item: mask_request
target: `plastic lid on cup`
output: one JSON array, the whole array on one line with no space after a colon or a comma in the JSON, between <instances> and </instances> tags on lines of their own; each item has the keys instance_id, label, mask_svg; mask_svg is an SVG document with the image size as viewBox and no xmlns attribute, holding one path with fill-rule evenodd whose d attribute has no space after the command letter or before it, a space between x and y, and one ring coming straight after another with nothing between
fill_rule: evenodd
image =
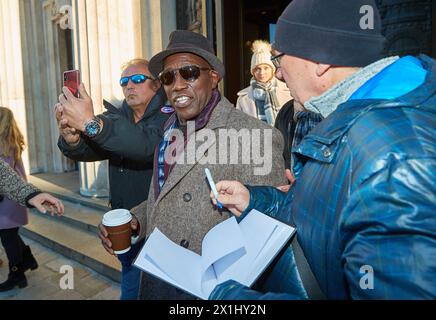
<instances>
[{"instance_id":1,"label":"plastic lid on cup","mask_svg":"<svg viewBox=\"0 0 436 320\"><path fill-rule=\"evenodd\" d=\"M128 209L115 209L105 213L103 217L102 224L105 226L111 227L116 226L122 225L131 221L132 220L132 216Z\"/></svg>"}]
</instances>

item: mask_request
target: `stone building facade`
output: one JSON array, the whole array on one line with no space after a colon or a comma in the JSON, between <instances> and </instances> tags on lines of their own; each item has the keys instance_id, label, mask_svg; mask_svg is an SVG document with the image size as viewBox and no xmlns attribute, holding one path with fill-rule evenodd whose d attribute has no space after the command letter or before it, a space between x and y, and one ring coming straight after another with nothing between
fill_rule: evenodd
<instances>
[{"instance_id":1,"label":"stone building facade","mask_svg":"<svg viewBox=\"0 0 436 320\"><path fill-rule=\"evenodd\" d=\"M123 97L119 84L120 66L128 60L137 57L149 58L166 46L169 33L176 28L176 0L0 0L0 104L12 109L25 136L27 146L24 157L25 166L28 173L52 172L59 173L79 168L83 194L96 192L103 196L106 191L107 172L105 162L99 163L77 164L62 156L57 147L58 131L53 112L53 108L61 91L63 70L80 69L81 78L93 98L95 113L102 112L102 99L121 101ZM97 177L103 181L99 184L104 190L87 190L86 185L94 183Z\"/></svg>"},{"instance_id":2,"label":"stone building facade","mask_svg":"<svg viewBox=\"0 0 436 320\"><path fill-rule=\"evenodd\" d=\"M122 92L118 83L121 64L131 58L140 57L149 58L166 46L170 32L176 29L185 29L203 33L214 43L218 56L227 67L226 79L220 82L220 88L230 101L236 102L236 93L246 85L248 65L251 55L249 48L250 41L259 38L267 39L268 31L290 0L66 0L0 0L0 105L12 108L26 139L27 147L23 156L27 173L60 173L79 169L80 173L81 194L86 195L107 195L107 169L105 163L76 163L63 157L57 148L58 131L52 108L58 100L62 84L62 71L80 68L82 80L93 98L95 113L103 112L101 102L103 98L116 103L122 99ZM399 55L424 53L435 56L436 28L431 18L435 15L436 2L429 0L376 0L383 22L383 31L387 38L386 53Z\"/></svg>"}]
</instances>

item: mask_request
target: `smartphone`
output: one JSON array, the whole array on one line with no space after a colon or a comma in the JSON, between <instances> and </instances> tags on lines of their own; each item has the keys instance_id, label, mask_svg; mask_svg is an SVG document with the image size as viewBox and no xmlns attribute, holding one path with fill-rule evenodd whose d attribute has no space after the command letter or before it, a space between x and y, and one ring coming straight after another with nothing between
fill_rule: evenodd
<instances>
[{"instance_id":1,"label":"smartphone","mask_svg":"<svg viewBox=\"0 0 436 320\"><path fill-rule=\"evenodd\" d=\"M63 86L68 88L72 93L75 97L79 97L80 76L80 71L78 70L68 70L63 73Z\"/></svg>"}]
</instances>

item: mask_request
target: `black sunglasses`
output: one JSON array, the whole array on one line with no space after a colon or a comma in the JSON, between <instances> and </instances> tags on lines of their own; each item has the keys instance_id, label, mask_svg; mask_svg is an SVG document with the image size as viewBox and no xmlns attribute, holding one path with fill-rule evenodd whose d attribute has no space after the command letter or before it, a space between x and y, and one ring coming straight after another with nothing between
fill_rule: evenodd
<instances>
[{"instance_id":1,"label":"black sunglasses","mask_svg":"<svg viewBox=\"0 0 436 320\"><path fill-rule=\"evenodd\" d=\"M285 53L281 53L277 55L271 57L271 61L275 67L276 69L280 68L280 59L284 54Z\"/></svg>"},{"instance_id":2,"label":"black sunglasses","mask_svg":"<svg viewBox=\"0 0 436 320\"><path fill-rule=\"evenodd\" d=\"M178 69L169 70L165 70L160 73L158 77L160 80L162 84L167 86L172 84L175 80L176 75L177 71L184 80L192 82L196 80L200 77L200 73L203 69L203 71L208 70L213 70L210 68L205 67L201 67L194 65L187 65L189 66L185 66Z\"/></svg>"},{"instance_id":3,"label":"black sunglasses","mask_svg":"<svg viewBox=\"0 0 436 320\"><path fill-rule=\"evenodd\" d=\"M144 83L147 79L154 80L154 79L148 76L141 74L136 74L134 75L123 77L120 79L120 85L123 87L127 86L129 79L134 83L137 84Z\"/></svg>"}]
</instances>

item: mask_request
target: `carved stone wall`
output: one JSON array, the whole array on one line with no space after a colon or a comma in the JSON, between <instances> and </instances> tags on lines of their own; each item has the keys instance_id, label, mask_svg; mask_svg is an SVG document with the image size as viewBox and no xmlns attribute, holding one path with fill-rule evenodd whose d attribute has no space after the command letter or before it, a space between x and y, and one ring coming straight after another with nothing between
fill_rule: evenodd
<instances>
[{"instance_id":1,"label":"carved stone wall","mask_svg":"<svg viewBox=\"0 0 436 320\"><path fill-rule=\"evenodd\" d=\"M0 104L12 109L28 145L23 156L26 169L29 173L46 172L61 172L75 169L75 163L62 156L57 147L58 131L52 108L57 101L62 85L62 72L68 69L77 68L81 70L82 78L93 99L96 113L103 112L101 102L103 98L114 101L123 100L122 92L118 84L121 64L134 57L150 58L167 44L169 33L176 28L176 0L0 0ZM107 181L107 174L99 170L99 164L83 165L95 176Z\"/></svg>"},{"instance_id":2,"label":"carved stone wall","mask_svg":"<svg viewBox=\"0 0 436 320\"><path fill-rule=\"evenodd\" d=\"M420 53L431 55L432 51L431 45L432 37L432 0L378 0L378 6L382 20L384 34L387 39L385 50L388 55L408 55L406 54L416 55Z\"/></svg>"}]
</instances>

